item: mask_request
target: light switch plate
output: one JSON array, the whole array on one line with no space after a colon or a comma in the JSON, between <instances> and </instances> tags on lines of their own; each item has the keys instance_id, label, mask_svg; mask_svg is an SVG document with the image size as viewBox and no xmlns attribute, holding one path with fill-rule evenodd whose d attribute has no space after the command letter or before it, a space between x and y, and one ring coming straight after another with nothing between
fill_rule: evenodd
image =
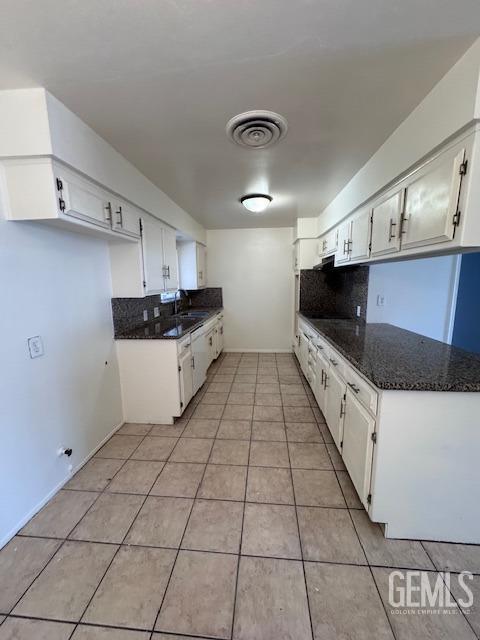
<instances>
[{"instance_id":1,"label":"light switch plate","mask_svg":"<svg viewBox=\"0 0 480 640\"><path fill-rule=\"evenodd\" d=\"M33 359L44 355L44 349L43 342L41 336L36 336L28 338L28 345L30 356Z\"/></svg>"},{"instance_id":2,"label":"light switch plate","mask_svg":"<svg viewBox=\"0 0 480 640\"><path fill-rule=\"evenodd\" d=\"M380 307L384 306L385 304L385 296L382 294L378 294L377 297L377 306Z\"/></svg>"}]
</instances>

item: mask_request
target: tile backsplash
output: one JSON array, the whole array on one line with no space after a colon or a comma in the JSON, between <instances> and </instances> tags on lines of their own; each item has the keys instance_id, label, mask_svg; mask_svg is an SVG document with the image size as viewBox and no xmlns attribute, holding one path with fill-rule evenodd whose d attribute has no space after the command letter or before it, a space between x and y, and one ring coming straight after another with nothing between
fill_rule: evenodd
<instances>
[{"instance_id":1,"label":"tile backsplash","mask_svg":"<svg viewBox=\"0 0 480 640\"><path fill-rule=\"evenodd\" d=\"M144 311L147 311L148 317L148 322L160 318L166 318L174 314L174 302L162 303L159 295L152 295L141 298L112 298L111 302L114 328L116 333L121 333L127 330L135 328L145 324L144 315ZM188 298L182 297L181 301L177 302L177 311L184 310L190 307L206 307L213 308L222 306L222 288L207 288L200 290L188 292ZM154 310L157 306L159 315L155 317Z\"/></svg>"},{"instance_id":2,"label":"tile backsplash","mask_svg":"<svg viewBox=\"0 0 480 640\"><path fill-rule=\"evenodd\" d=\"M357 318L356 308L360 306L360 319L366 321L369 266L354 266L352 267L339 267L326 270L301 270L299 278L299 309L304 315L314 317L326 317Z\"/></svg>"}]
</instances>

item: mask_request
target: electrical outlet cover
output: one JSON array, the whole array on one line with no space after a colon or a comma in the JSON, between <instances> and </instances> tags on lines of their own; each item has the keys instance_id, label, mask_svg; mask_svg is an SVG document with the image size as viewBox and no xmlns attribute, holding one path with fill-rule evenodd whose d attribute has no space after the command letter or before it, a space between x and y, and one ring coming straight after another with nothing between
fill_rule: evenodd
<instances>
[{"instance_id":1,"label":"electrical outlet cover","mask_svg":"<svg viewBox=\"0 0 480 640\"><path fill-rule=\"evenodd\" d=\"M30 356L33 359L44 355L44 349L43 342L41 336L36 336L28 338L28 345Z\"/></svg>"}]
</instances>

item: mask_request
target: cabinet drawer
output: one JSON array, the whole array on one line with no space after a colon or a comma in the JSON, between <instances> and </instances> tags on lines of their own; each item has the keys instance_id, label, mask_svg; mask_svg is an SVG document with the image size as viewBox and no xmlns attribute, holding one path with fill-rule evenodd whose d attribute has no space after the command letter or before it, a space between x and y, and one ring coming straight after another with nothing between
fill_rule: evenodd
<instances>
[{"instance_id":1,"label":"cabinet drawer","mask_svg":"<svg viewBox=\"0 0 480 640\"><path fill-rule=\"evenodd\" d=\"M322 338L317 334L312 341L315 346L317 351L328 360L331 356L331 352L332 350L328 343Z\"/></svg>"},{"instance_id":2,"label":"cabinet drawer","mask_svg":"<svg viewBox=\"0 0 480 640\"><path fill-rule=\"evenodd\" d=\"M189 335L184 338L178 342L177 347L177 352L179 356L183 355L184 354L190 350L191 343L191 339L190 335Z\"/></svg>"},{"instance_id":3,"label":"cabinet drawer","mask_svg":"<svg viewBox=\"0 0 480 640\"><path fill-rule=\"evenodd\" d=\"M376 391L348 365L346 365L344 373L344 377L349 387L358 401L360 401L372 414L376 414L378 399L378 395Z\"/></svg>"}]
</instances>

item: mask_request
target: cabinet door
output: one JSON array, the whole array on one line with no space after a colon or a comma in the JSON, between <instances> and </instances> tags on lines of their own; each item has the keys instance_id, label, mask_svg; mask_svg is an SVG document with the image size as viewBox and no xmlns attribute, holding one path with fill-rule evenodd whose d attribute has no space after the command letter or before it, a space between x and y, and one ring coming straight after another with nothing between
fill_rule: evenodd
<instances>
[{"instance_id":1,"label":"cabinet door","mask_svg":"<svg viewBox=\"0 0 480 640\"><path fill-rule=\"evenodd\" d=\"M200 288L206 286L206 247L198 243L196 245L196 258L197 280L197 286Z\"/></svg>"},{"instance_id":2,"label":"cabinet door","mask_svg":"<svg viewBox=\"0 0 480 640\"><path fill-rule=\"evenodd\" d=\"M179 372L180 394L181 405L182 413L193 396L193 381L192 358L191 350L187 350L179 359Z\"/></svg>"},{"instance_id":3,"label":"cabinet door","mask_svg":"<svg viewBox=\"0 0 480 640\"><path fill-rule=\"evenodd\" d=\"M350 260L357 260L368 259L369 255L370 231L370 210L366 209L353 217L351 224Z\"/></svg>"},{"instance_id":4,"label":"cabinet door","mask_svg":"<svg viewBox=\"0 0 480 640\"><path fill-rule=\"evenodd\" d=\"M404 199L404 189L401 189L373 208L372 213L372 224L371 257L380 256L396 252L400 250L400 233Z\"/></svg>"},{"instance_id":5,"label":"cabinet door","mask_svg":"<svg viewBox=\"0 0 480 640\"><path fill-rule=\"evenodd\" d=\"M217 350L219 356L222 352L224 347L224 326L222 321L219 321L218 327L217 342Z\"/></svg>"},{"instance_id":6,"label":"cabinet door","mask_svg":"<svg viewBox=\"0 0 480 640\"><path fill-rule=\"evenodd\" d=\"M94 224L106 228L111 228L111 207L106 193L94 185L82 180L81 178L67 177L64 175L57 176L57 187L60 194L60 208L62 213Z\"/></svg>"},{"instance_id":7,"label":"cabinet door","mask_svg":"<svg viewBox=\"0 0 480 640\"><path fill-rule=\"evenodd\" d=\"M325 408L324 415L332 437L338 449L341 450L343 434L343 421L345 402L346 385L336 372L333 364L329 369L326 375L326 383L324 382L326 387Z\"/></svg>"},{"instance_id":8,"label":"cabinet door","mask_svg":"<svg viewBox=\"0 0 480 640\"><path fill-rule=\"evenodd\" d=\"M465 155L465 150L457 151L444 154L419 171L419 175L407 186L405 198L405 210L402 228L402 248L410 248L448 241L453 239L458 219L457 212Z\"/></svg>"},{"instance_id":9,"label":"cabinet door","mask_svg":"<svg viewBox=\"0 0 480 640\"><path fill-rule=\"evenodd\" d=\"M149 216L142 217L142 248L144 272L144 286L145 294L148 295L164 292L165 288L165 266L163 258L163 228L160 222Z\"/></svg>"},{"instance_id":10,"label":"cabinet door","mask_svg":"<svg viewBox=\"0 0 480 640\"><path fill-rule=\"evenodd\" d=\"M166 268L165 289L173 291L177 290L179 285L178 274L178 262L176 244L176 233L174 229L168 228L163 228L163 254L164 264Z\"/></svg>"},{"instance_id":11,"label":"cabinet door","mask_svg":"<svg viewBox=\"0 0 480 640\"><path fill-rule=\"evenodd\" d=\"M323 413L325 409L325 403L326 389L324 385L325 377L328 373L329 367L329 362L318 351L316 358L316 375L314 393L315 398L319 407Z\"/></svg>"},{"instance_id":12,"label":"cabinet door","mask_svg":"<svg viewBox=\"0 0 480 640\"><path fill-rule=\"evenodd\" d=\"M303 373L306 377L307 371L308 363L308 350L309 346L308 343L308 339L304 333L300 330L299 360L300 364Z\"/></svg>"},{"instance_id":13,"label":"cabinet door","mask_svg":"<svg viewBox=\"0 0 480 640\"><path fill-rule=\"evenodd\" d=\"M116 231L120 233L134 237L140 237L140 228L139 224L140 216L139 210L129 204L122 201L114 200L111 201L112 213L112 228Z\"/></svg>"},{"instance_id":14,"label":"cabinet door","mask_svg":"<svg viewBox=\"0 0 480 640\"><path fill-rule=\"evenodd\" d=\"M349 220L340 225L338 232L338 246L337 251L335 255L335 263L342 263L346 262L350 260L351 238L352 221Z\"/></svg>"},{"instance_id":15,"label":"cabinet door","mask_svg":"<svg viewBox=\"0 0 480 640\"><path fill-rule=\"evenodd\" d=\"M375 430L375 420L356 399L349 389L346 396L345 416L344 420L342 457L355 488L364 506L368 509L368 497L370 490L370 482L372 462L373 446L372 435Z\"/></svg>"}]
</instances>

